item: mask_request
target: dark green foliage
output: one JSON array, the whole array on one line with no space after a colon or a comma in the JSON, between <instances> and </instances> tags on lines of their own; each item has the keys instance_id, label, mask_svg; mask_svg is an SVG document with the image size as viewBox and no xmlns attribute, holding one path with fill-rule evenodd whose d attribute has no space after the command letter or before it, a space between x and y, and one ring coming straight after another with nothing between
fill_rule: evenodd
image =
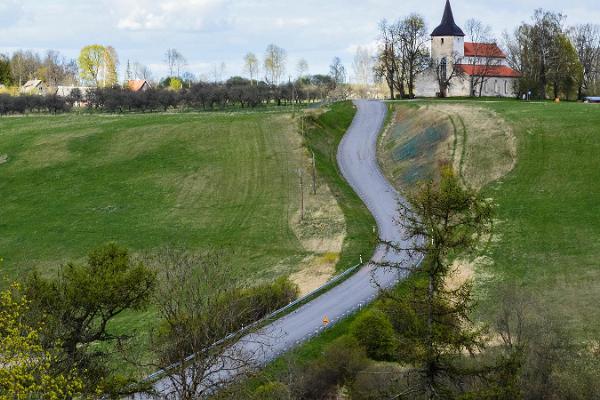
<instances>
[{"instance_id":1,"label":"dark green foliage","mask_svg":"<svg viewBox=\"0 0 600 400\"><path fill-rule=\"evenodd\" d=\"M290 388L293 399L328 399L340 386L351 385L358 373L366 368L369 363L365 350L354 337L346 335L336 339L325 347L321 358L312 361L301 367L297 367L291 371L291 381Z\"/></svg>"},{"instance_id":2,"label":"dark green foliage","mask_svg":"<svg viewBox=\"0 0 600 400\"><path fill-rule=\"evenodd\" d=\"M408 198L412 207L400 206L400 223L405 233L410 251L423 255L424 259L408 281L406 289L386 292L382 308L389 317L399 336L399 348L417 376L409 384L410 393L420 394L429 399L447 398L462 390L460 383L474 372L460 368L457 362L465 352L472 353L483 349L483 331L474 327L469 318L475 307L470 283L466 283L455 289L447 289L446 282L451 272L449 257L473 250L481 235L489 231L491 220L491 206L472 190L464 188L449 168L443 168L440 183L430 182L422 184ZM390 243L391 248L406 249L407 245ZM404 268L404 265L388 265L392 267Z\"/></svg>"},{"instance_id":3,"label":"dark green foliage","mask_svg":"<svg viewBox=\"0 0 600 400\"><path fill-rule=\"evenodd\" d=\"M370 400L391 399L406 390L404 375L406 371L403 367L395 363L373 363L364 370L359 372L352 386L351 395L352 400Z\"/></svg>"},{"instance_id":4,"label":"dark green foliage","mask_svg":"<svg viewBox=\"0 0 600 400\"><path fill-rule=\"evenodd\" d=\"M265 317L271 313L287 305L296 299L299 293L298 287L286 277L281 277L271 284L264 284L259 286L239 289L235 289L220 301L224 303L222 307L227 309L239 316L239 327L253 323Z\"/></svg>"},{"instance_id":5,"label":"dark green foliage","mask_svg":"<svg viewBox=\"0 0 600 400\"><path fill-rule=\"evenodd\" d=\"M290 393L288 387L284 384L280 382L271 382L261 386L255 390L252 396L252 400L288 400L290 397Z\"/></svg>"},{"instance_id":6,"label":"dark green foliage","mask_svg":"<svg viewBox=\"0 0 600 400\"><path fill-rule=\"evenodd\" d=\"M45 277L36 272L30 275L26 283L27 296L32 302L33 317L44 324L44 340L47 344L60 343L61 352L56 368L66 371L74 369L85 376L88 390L103 389L110 377L106 362L107 355L99 344L105 342L113 342L127 338L113 334L110 329L111 322L117 316L128 310L140 310L146 307L156 283L155 273L141 263L133 261L130 257L127 250L115 244L110 244L98 248L90 253L86 264L69 263L60 270L57 277Z\"/></svg>"},{"instance_id":7,"label":"dark green foliage","mask_svg":"<svg viewBox=\"0 0 600 400\"><path fill-rule=\"evenodd\" d=\"M0 54L0 84L7 86L11 85L13 81L11 71L10 65L10 61L6 55L2 54Z\"/></svg>"},{"instance_id":8,"label":"dark green foliage","mask_svg":"<svg viewBox=\"0 0 600 400\"><path fill-rule=\"evenodd\" d=\"M351 333L366 350L369 357L374 360L381 361L392 361L397 358L396 349L396 340L393 326L385 314L377 310L369 310L359 315L351 326Z\"/></svg>"}]
</instances>

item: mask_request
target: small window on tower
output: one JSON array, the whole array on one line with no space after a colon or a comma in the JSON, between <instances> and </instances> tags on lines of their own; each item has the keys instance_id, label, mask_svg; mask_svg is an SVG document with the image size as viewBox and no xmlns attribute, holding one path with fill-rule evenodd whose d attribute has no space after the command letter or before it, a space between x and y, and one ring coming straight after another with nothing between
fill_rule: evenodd
<instances>
[{"instance_id":1,"label":"small window on tower","mask_svg":"<svg viewBox=\"0 0 600 400\"><path fill-rule=\"evenodd\" d=\"M441 43L444 44L444 38L441 38Z\"/></svg>"}]
</instances>

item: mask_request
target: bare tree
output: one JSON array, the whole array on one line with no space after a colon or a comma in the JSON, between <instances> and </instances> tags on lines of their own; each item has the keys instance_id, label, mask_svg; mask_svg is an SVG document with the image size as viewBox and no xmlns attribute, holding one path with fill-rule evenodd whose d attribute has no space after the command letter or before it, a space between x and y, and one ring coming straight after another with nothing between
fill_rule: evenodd
<instances>
[{"instance_id":1,"label":"bare tree","mask_svg":"<svg viewBox=\"0 0 600 400\"><path fill-rule=\"evenodd\" d=\"M497 48L495 39L492 34L492 30L490 26L485 26L481 21L474 19L469 19L465 26L473 48L473 55L467 57L462 63L471 65L473 70L470 76L470 95L473 96L477 95L481 97L484 85L489 80L492 69L502 64L502 59L499 54L494 54Z\"/></svg>"},{"instance_id":2,"label":"bare tree","mask_svg":"<svg viewBox=\"0 0 600 400\"><path fill-rule=\"evenodd\" d=\"M279 85L285 73L287 58L287 54L285 50L271 43L267 48L265 55L264 63L265 77L268 84L274 86Z\"/></svg>"},{"instance_id":3,"label":"bare tree","mask_svg":"<svg viewBox=\"0 0 600 400\"><path fill-rule=\"evenodd\" d=\"M462 69L457 67L462 58L459 54L455 52L449 57L444 57L440 59L430 59L430 68L433 72L439 87L439 96L443 98L447 97L449 88L451 87L455 79L463 77L465 73Z\"/></svg>"},{"instance_id":4,"label":"bare tree","mask_svg":"<svg viewBox=\"0 0 600 400\"><path fill-rule=\"evenodd\" d=\"M133 73L134 79L152 80L152 72L149 67L145 65L138 62L133 63Z\"/></svg>"},{"instance_id":5,"label":"bare tree","mask_svg":"<svg viewBox=\"0 0 600 400\"><path fill-rule=\"evenodd\" d=\"M225 73L226 73L226 63L224 62L219 63L221 64L214 64L212 73L213 75L213 79L215 84L223 82Z\"/></svg>"},{"instance_id":6,"label":"bare tree","mask_svg":"<svg viewBox=\"0 0 600 400\"><path fill-rule=\"evenodd\" d=\"M372 83L373 73L373 59L368 48L364 48L359 46L356 51L352 65L355 79L357 83L364 86L368 86Z\"/></svg>"},{"instance_id":7,"label":"bare tree","mask_svg":"<svg viewBox=\"0 0 600 400\"><path fill-rule=\"evenodd\" d=\"M242 338L240 333L235 334L240 328L248 311L237 302L239 293L219 256L215 254L196 255L168 247L155 255L150 263L160 265L162 273L159 279L162 283L157 292L156 299L159 314L162 318L161 329L154 333L152 347L158 363L155 367L164 368L170 393L160 393L185 400L200 399L205 398L231 381L234 377L238 378L250 372L254 366L255 354L236 343Z\"/></svg>"},{"instance_id":8,"label":"bare tree","mask_svg":"<svg viewBox=\"0 0 600 400\"><path fill-rule=\"evenodd\" d=\"M596 82L600 81L600 26L592 24L583 24L572 27L569 31L569 36L576 50L583 69L583 74L582 78L578 84L578 98L582 100L584 93L593 87Z\"/></svg>"},{"instance_id":9,"label":"bare tree","mask_svg":"<svg viewBox=\"0 0 600 400\"><path fill-rule=\"evenodd\" d=\"M298 79L302 79L308 72L309 70L309 66L307 60L303 58L298 61L296 71L298 76L297 77Z\"/></svg>"},{"instance_id":10,"label":"bare tree","mask_svg":"<svg viewBox=\"0 0 600 400\"><path fill-rule=\"evenodd\" d=\"M12 55L10 64L13 76L20 86L24 84L28 80L34 78L41 64L40 56L30 51L19 50Z\"/></svg>"},{"instance_id":11,"label":"bare tree","mask_svg":"<svg viewBox=\"0 0 600 400\"><path fill-rule=\"evenodd\" d=\"M256 82L258 78L259 70L259 64L258 59L254 53L248 52L244 58L244 68L250 79L251 83Z\"/></svg>"},{"instance_id":12,"label":"bare tree","mask_svg":"<svg viewBox=\"0 0 600 400\"><path fill-rule=\"evenodd\" d=\"M400 63L401 67L405 72L401 75L405 77L409 96L414 97L415 80L417 75L425 70L428 64L428 55L426 45L430 41L425 22L423 17L417 14L412 14L400 22L397 26L399 31L398 35L400 43Z\"/></svg>"},{"instance_id":13,"label":"bare tree","mask_svg":"<svg viewBox=\"0 0 600 400\"><path fill-rule=\"evenodd\" d=\"M390 92L390 98L395 99L397 91L402 98L405 94L404 81L404 70L400 64L399 56L400 52L399 47L400 43L398 31L398 23L390 24L384 19L380 24L380 47L375 68L376 78L385 80Z\"/></svg>"},{"instance_id":14,"label":"bare tree","mask_svg":"<svg viewBox=\"0 0 600 400\"><path fill-rule=\"evenodd\" d=\"M185 58L177 49L171 48L166 51L165 56L165 61L169 70L169 74L171 77L175 76L180 77L181 73L181 69L188 63Z\"/></svg>"},{"instance_id":15,"label":"bare tree","mask_svg":"<svg viewBox=\"0 0 600 400\"><path fill-rule=\"evenodd\" d=\"M333 89L335 90L338 86L345 83L346 79L346 70L339 57L334 57L334 58L330 67L330 72L329 74L332 79L333 85L334 85Z\"/></svg>"}]
</instances>

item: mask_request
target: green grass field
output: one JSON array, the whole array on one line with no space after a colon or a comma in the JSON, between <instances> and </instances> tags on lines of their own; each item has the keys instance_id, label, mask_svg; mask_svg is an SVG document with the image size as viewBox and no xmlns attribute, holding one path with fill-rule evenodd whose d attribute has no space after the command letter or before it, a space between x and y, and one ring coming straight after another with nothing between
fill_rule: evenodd
<instances>
[{"instance_id":1,"label":"green grass field","mask_svg":"<svg viewBox=\"0 0 600 400\"><path fill-rule=\"evenodd\" d=\"M3 201L0 210L0 257L4 258L2 276L6 281L18 278L34 268L51 275L68 260L83 261L89 249L114 240L139 255L170 245L198 251L213 249L224 253L224 263L233 278L251 284L289 274L306 267L306 260L337 259L337 270L343 270L356 264L360 254L367 256L374 249L373 219L358 198L338 174L335 162L337 144L354 117L355 110L350 102L331 106L330 112L318 112L316 120L307 123L304 140L300 135L297 121L287 112L188 113L184 114L71 115L0 118L0 191ZM157 323L154 311L121 314L110 327L116 333L139 332L133 350L140 356L147 354L148 330ZM305 246L303 240L319 239L333 233L338 241L341 217L343 233L340 254L322 254ZM315 217L309 216L298 226L300 198L298 169L304 169L305 206ZM315 152L318 175L318 196L310 195L310 153L307 148Z\"/></svg>"},{"instance_id":2,"label":"green grass field","mask_svg":"<svg viewBox=\"0 0 600 400\"><path fill-rule=\"evenodd\" d=\"M291 118L284 114L250 113L246 114L209 114L97 116L40 116L0 119L0 154L8 155L8 161L0 165L0 192L3 196L0 211L0 254L4 257L5 275L14 276L35 267L48 271L71 259L82 259L91 248L109 241L115 241L139 252L173 244L190 249L216 248L226 252L232 274L262 279L293 270L297 260L306 254L289 227L290 214L297 210L299 202L296 171L302 155Z\"/></svg>"},{"instance_id":3,"label":"green grass field","mask_svg":"<svg viewBox=\"0 0 600 400\"><path fill-rule=\"evenodd\" d=\"M503 163L502 171L506 172L509 161L497 135L477 144L477 139L490 133L487 127L500 125L484 119L469 126L464 140L474 145L470 176L485 176L496 179L482 187L483 193L497 204L497 222L494 238L482 254L490 260L475 267L475 279L479 300L479 318L490 321L496 310L499 287L517 285L543 304L546 309L553 313L580 338L597 339L600 332L600 311L596 306L600 293L600 155L600 106L574 103L526 103L514 101L448 101L422 101L417 104L427 107L455 107L461 120L468 120L468 108L484 109L496 113L489 117L498 117L510 126L516 142L516 165L507 175L497 173L498 163ZM394 173L393 166L388 166L388 175ZM445 142L451 146L452 138Z\"/></svg>"},{"instance_id":4,"label":"green grass field","mask_svg":"<svg viewBox=\"0 0 600 400\"><path fill-rule=\"evenodd\" d=\"M498 287L497 281L515 283L539 298L547 308L557 313L565 324L574 330L578 337L597 340L600 334L600 311L597 306L600 290L600 106L572 103L552 104L526 104L514 102L498 102L485 105L495 111L513 126L518 140L518 161L515 169L508 176L485 189L484 194L495 199L498 205L497 216L501 222L497 229L498 238L488 252L494 264L489 268L495 278L480 285L484 292L482 303L483 312L494 309L494 288Z\"/></svg>"}]
</instances>

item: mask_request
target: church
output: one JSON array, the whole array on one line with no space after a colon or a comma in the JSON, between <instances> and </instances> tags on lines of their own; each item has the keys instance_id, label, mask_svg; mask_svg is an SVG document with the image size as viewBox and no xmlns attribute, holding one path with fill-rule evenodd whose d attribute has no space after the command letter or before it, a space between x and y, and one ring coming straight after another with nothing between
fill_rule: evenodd
<instances>
[{"instance_id":1,"label":"church","mask_svg":"<svg viewBox=\"0 0 600 400\"><path fill-rule=\"evenodd\" d=\"M465 42L465 34L455 22L450 2L447 0L441 24L431 33L431 51L432 67L417 76L415 82L414 92L417 97L434 97L443 96L452 97L471 96L516 97L516 81L521 75L509 66L504 53L496 43L479 43Z\"/></svg>"}]
</instances>

